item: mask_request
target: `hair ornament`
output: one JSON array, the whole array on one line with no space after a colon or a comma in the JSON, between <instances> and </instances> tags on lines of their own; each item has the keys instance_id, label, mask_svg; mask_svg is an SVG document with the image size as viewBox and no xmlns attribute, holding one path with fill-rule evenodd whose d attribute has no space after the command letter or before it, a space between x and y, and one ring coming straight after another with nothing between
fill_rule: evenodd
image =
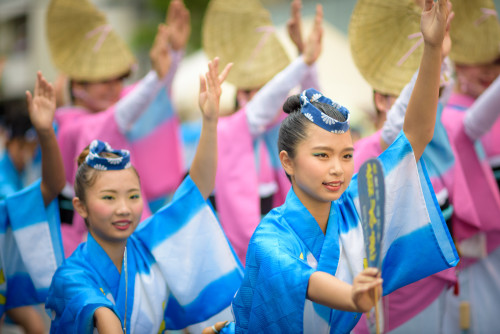
<instances>
[{"instance_id":1,"label":"hair ornament","mask_svg":"<svg viewBox=\"0 0 500 334\"><path fill-rule=\"evenodd\" d=\"M125 169L131 167L130 158L130 152L127 150L116 150L112 149L108 143L98 140L93 140L89 147L89 153L86 158L85 163L91 167L98 170L120 170ZM99 155L104 152L111 153L119 156L114 158L110 157L103 157Z\"/></svg>"},{"instance_id":2,"label":"hair ornament","mask_svg":"<svg viewBox=\"0 0 500 334\"><path fill-rule=\"evenodd\" d=\"M310 88L302 92L300 100L301 102L301 113L308 119L315 124L330 132L340 134L347 132L350 127L350 113L348 109L344 107L324 96L321 93L314 89ZM316 102L332 105L332 106L345 117L346 121L342 122L334 119L318 109L311 103Z\"/></svg>"}]
</instances>

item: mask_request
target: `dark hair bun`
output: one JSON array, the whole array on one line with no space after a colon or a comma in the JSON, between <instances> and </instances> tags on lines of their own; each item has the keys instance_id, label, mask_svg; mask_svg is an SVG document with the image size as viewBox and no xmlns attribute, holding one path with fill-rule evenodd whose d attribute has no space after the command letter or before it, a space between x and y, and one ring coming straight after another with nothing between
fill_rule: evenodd
<instances>
[{"instance_id":1,"label":"dark hair bun","mask_svg":"<svg viewBox=\"0 0 500 334\"><path fill-rule=\"evenodd\" d=\"M288 114L290 114L296 112L300 112L301 109L300 96L298 93L297 95L293 95L289 97L288 97L283 106L283 111Z\"/></svg>"},{"instance_id":2,"label":"dark hair bun","mask_svg":"<svg viewBox=\"0 0 500 334\"><path fill-rule=\"evenodd\" d=\"M77 159L77 165L79 166L84 163L86 158L90 151L89 148L89 146L83 149L83 150L80 154Z\"/></svg>"}]
</instances>

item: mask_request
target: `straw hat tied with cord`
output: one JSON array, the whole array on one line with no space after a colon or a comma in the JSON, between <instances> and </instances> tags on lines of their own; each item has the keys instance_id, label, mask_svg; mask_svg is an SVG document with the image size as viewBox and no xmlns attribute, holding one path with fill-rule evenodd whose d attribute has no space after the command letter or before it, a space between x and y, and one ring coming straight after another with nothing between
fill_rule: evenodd
<instances>
[{"instance_id":1,"label":"straw hat tied with cord","mask_svg":"<svg viewBox=\"0 0 500 334\"><path fill-rule=\"evenodd\" d=\"M276 36L269 13L258 0L211 0L206 11L203 24L203 48L208 58L219 57L221 68L230 62L234 64L227 78L228 82L234 85L239 89L249 90L261 87L288 65L290 61L286 52Z\"/></svg>"},{"instance_id":2,"label":"straw hat tied with cord","mask_svg":"<svg viewBox=\"0 0 500 334\"><path fill-rule=\"evenodd\" d=\"M418 6L414 0L358 0L351 17L348 34L353 60L359 71L368 83L379 93L397 96L409 81L419 66L423 51L423 39L420 29L420 20L422 8Z\"/></svg>"},{"instance_id":3,"label":"straw hat tied with cord","mask_svg":"<svg viewBox=\"0 0 500 334\"><path fill-rule=\"evenodd\" d=\"M498 14L492 0L453 0L453 10L455 14L453 21L450 28L450 35L453 46L450 53L450 57L454 62L465 65L474 65L489 64L500 58L500 25L498 19Z\"/></svg>"},{"instance_id":4,"label":"straw hat tied with cord","mask_svg":"<svg viewBox=\"0 0 500 334\"><path fill-rule=\"evenodd\" d=\"M83 82L98 82L121 77L127 75L136 61L133 55L126 44L116 33L109 24L104 14L94 7L92 3L87 0L51 0L47 11L46 30L52 59L55 66L72 80Z\"/></svg>"}]
</instances>

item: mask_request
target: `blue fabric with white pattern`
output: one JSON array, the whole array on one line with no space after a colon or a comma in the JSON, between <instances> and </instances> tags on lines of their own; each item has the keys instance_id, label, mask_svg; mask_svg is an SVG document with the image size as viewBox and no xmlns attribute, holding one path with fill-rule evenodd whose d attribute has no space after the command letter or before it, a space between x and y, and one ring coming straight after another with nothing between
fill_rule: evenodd
<instances>
[{"instance_id":1,"label":"blue fabric with white pattern","mask_svg":"<svg viewBox=\"0 0 500 334\"><path fill-rule=\"evenodd\" d=\"M350 126L350 113L348 109L336 103L324 96L318 91L312 88L303 91L300 98L301 104L301 113L308 119L315 124L330 132L339 134L347 132ZM346 121L342 122L334 119L316 108L313 104L315 102L324 103L332 106L345 117Z\"/></svg>"},{"instance_id":2,"label":"blue fabric with white pattern","mask_svg":"<svg viewBox=\"0 0 500 334\"><path fill-rule=\"evenodd\" d=\"M0 318L6 310L17 307L43 303L46 298L52 277L58 266L63 262L62 242L60 232L59 210L56 199L46 207L45 205L40 188L40 180L28 187L8 196L0 202Z\"/></svg>"},{"instance_id":3,"label":"blue fabric with white pattern","mask_svg":"<svg viewBox=\"0 0 500 334\"><path fill-rule=\"evenodd\" d=\"M120 170L125 169L131 167L130 158L130 151L122 149L120 150L116 150L112 149L108 143L98 140L93 140L89 147L89 153L85 159L85 163L91 167L98 170ZM100 154L105 152L114 154L118 157L104 157Z\"/></svg>"}]
</instances>

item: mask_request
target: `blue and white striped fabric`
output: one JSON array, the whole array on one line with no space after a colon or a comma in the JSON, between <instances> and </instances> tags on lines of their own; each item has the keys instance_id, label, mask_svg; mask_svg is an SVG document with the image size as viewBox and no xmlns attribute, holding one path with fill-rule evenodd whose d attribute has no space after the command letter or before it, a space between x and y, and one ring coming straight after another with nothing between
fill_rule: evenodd
<instances>
[{"instance_id":1,"label":"blue and white striped fabric","mask_svg":"<svg viewBox=\"0 0 500 334\"><path fill-rule=\"evenodd\" d=\"M203 198L189 175L178 189L171 203L143 222L128 240L121 275L106 253L91 235L58 270L54 276L46 306L53 319L51 333L93 333L93 312L100 307L107 307L113 310L127 329L127 333L150 333L171 329L180 329L207 319L228 307L242 280L242 267L233 252L211 208Z\"/></svg>"},{"instance_id":2,"label":"blue and white striped fabric","mask_svg":"<svg viewBox=\"0 0 500 334\"><path fill-rule=\"evenodd\" d=\"M348 283L352 283L355 276L363 270L363 261L366 257L360 220L357 187L357 176L354 176L347 190L340 199L332 203L326 234L322 232L315 220L291 189L284 205L271 211L257 228L249 244L244 281L233 302L237 333L257 332L312 333L349 333L359 320L360 314L335 310L314 303L305 298L310 275L317 270L327 272ZM400 287L457 264L458 257L442 216L424 166L422 162L416 163L411 146L402 132L397 139L379 158L383 165L386 184L386 210L384 236L382 273L384 280L383 288L385 295Z\"/></svg>"},{"instance_id":3,"label":"blue and white striped fabric","mask_svg":"<svg viewBox=\"0 0 500 334\"><path fill-rule=\"evenodd\" d=\"M0 318L5 310L17 307L36 304L45 302L52 277L58 266L63 262L62 243L60 233L60 227L59 212L56 200L46 207L40 190L40 180L29 187L5 198L0 204Z\"/></svg>"}]
</instances>

